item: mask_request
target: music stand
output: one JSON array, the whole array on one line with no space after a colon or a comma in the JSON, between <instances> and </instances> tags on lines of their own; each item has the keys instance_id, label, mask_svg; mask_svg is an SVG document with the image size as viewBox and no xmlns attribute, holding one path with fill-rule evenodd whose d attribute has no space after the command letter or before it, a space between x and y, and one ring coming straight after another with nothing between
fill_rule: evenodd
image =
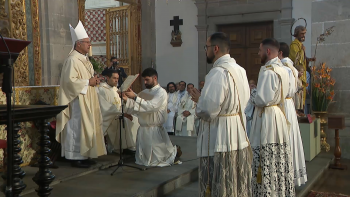
<instances>
[{"instance_id":1,"label":"music stand","mask_svg":"<svg viewBox=\"0 0 350 197\"><path fill-rule=\"evenodd\" d=\"M121 93L120 92L121 104L122 111L121 115L119 117L119 130L120 134L119 138L120 144L119 143L120 151L120 161L119 159L118 164L110 166L109 168L111 168L117 166L117 167L111 174L112 177L116 171L121 167L125 166L129 167L143 171L147 170L145 169L147 168L142 168L126 164L124 164L123 152L122 145L122 125L125 132L124 114L124 107L122 95L123 93L121 88L120 87Z\"/></svg>"},{"instance_id":2,"label":"music stand","mask_svg":"<svg viewBox=\"0 0 350 197\"><path fill-rule=\"evenodd\" d=\"M13 197L13 173L12 175L13 169L13 130L12 132L13 127L12 116L13 116L12 109L11 94L12 96L13 78L13 64L18 57L21 51L31 43L31 41L17 40L19 39L4 38L0 35L2 40L0 40L0 73L4 73L3 78L2 91L6 94L7 110L8 114L7 119L7 166L6 183L6 187L5 191L6 197Z\"/></svg>"}]
</instances>

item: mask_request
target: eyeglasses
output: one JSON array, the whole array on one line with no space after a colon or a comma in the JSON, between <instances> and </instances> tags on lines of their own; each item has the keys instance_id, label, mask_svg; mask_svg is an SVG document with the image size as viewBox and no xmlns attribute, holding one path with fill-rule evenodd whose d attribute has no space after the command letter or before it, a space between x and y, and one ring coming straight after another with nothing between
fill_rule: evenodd
<instances>
[{"instance_id":1,"label":"eyeglasses","mask_svg":"<svg viewBox=\"0 0 350 197\"><path fill-rule=\"evenodd\" d=\"M204 48L206 52L208 48L212 46L217 46L215 45L208 45L210 46L206 45L205 44Z\"/></svg>"}]
</instances>

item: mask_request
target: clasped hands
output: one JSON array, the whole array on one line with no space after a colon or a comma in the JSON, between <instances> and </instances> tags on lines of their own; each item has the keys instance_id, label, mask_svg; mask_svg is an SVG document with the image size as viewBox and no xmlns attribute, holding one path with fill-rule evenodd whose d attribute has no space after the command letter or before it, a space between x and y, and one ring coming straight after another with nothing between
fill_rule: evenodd
<instances>
[{"instance_id":1,"label":"clasped hands","mask_svg":"<svg viewBox=\"0 0 350 197\"><path fill-rule=\"evenodd\" d=\"M93 87L100 84L101 80L105 79L102 77L97 76L99 75L95 75L95 76L89 79L89 86L92 86Z\"/></svg>"},{"instance_id":2,"label":"clasped hands","mask_svg":"<svg viewBox=\"0 0 350 197\"><path fill-rule=\"evenodd\" d=\"M199 98L201 95L200 91L198 89L194 88L193 89L189 91L189 92L191 96L191 100L195 102L196 103L198 103Z\"/></svg>"},{"instance_id":3,"label":"clasped hands","mask_svg":"<svg viewBox=\"0 0 350 197\"><path fill-rule=\"evenodd\" d=\"M133 99L137 96L136 95L130 87L128 90L122 93L122 99L126 102L128 98Z\"/></svg>"}]
</instances>

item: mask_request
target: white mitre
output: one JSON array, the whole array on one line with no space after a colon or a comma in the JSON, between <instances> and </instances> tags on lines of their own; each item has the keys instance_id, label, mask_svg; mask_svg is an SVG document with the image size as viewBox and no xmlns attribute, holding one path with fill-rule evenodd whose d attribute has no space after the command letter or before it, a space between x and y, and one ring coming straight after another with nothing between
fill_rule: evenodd
<instances>
[{"instance_id":1,"label":"white mitre","mask_svg":"<svg viewBox=\"0 0 350 197\"><path fill-rule=\"evenodd\" d=\"M71 53L74 49L75 42L82 39L86 38L90 38L89 37L81 21L79 19L79 22L76 27L77 28L73 28L70 23L69 25L72 39L72 45L73 43L72 50L69 52Z\"/></svg>"}]
</instances>

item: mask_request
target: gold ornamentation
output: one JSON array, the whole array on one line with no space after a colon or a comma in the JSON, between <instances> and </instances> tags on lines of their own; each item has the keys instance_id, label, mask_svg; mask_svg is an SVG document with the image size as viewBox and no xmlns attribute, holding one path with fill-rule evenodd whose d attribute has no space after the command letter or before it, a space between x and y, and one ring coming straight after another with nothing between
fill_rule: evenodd
<instances>
[{"instance_id":1,"label":"gold ornamentation","mask_svg":"<svg viewBox=\"0 0 350 197\"><path fill-rule=\"evenodd\" d=\"M79 19L82 23L85 27L85 4L86 0L78 0L78 9Z\"/></svg>"},{"instance_id":2,"label":"gold ornamentation","mask_svg":"<svg viewBox=\"0 0 350 197\"><path fill-rule=\"evenodd\" d=\"M12 0L10 4L10 21L11 33L11 37L22 40L27 40L27 28L26 24L25 5L25 1L23 0ZM14 65L15 79L15 86L25 86L29 85L28 60L28 51L26 47L20 54L16 61Z\"/></svg>"},{"instance_id":3,"label":"gold ornamentation","mask_svg":"<svg viewBox=\"0 0 350 197\"><path fill-rule=\"evenodd\" d=\"M4 37L10 37L10 30L6 27L5 27L0 30L0 34Z\"/></svg>"},{"instance_id":4,"label":"gold ornamentation","mask_svg":"<svg viewBox=\"0 0 350 197\"><path fill-rule=\"evenodd\" d=\"M37 86L41 86L42 82L42 73L41 56L41 52L40 35L39 16L39 11L38 0L31 0L32 19L33 25L33 40L34 60L34 73L35 85Z\"/></svg>"},{"instance_id":5,"label":"gold ornamentation","mask_svg":"<svg viewBox=\"0 0 350 197\"><path fill-rule=\"evenodd\" d=\"M0 0L0 18L2 19L6 19L8 15L5 8L6 4L6 0Z\"/></svg>"}]
</instances>

